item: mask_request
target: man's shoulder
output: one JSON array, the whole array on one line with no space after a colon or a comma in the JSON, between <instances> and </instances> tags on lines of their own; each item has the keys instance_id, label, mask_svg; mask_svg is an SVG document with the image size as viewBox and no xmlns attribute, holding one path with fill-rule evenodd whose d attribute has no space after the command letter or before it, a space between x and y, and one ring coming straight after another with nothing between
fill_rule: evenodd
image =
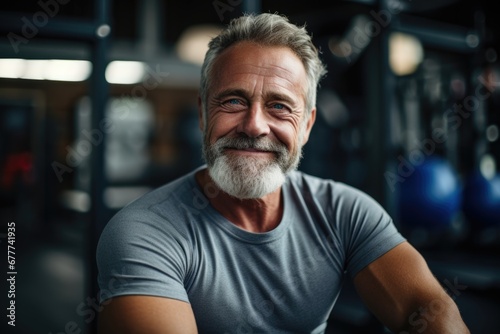
<instances>
[{"instance_id":1,"label":"man's shoulder","mask_svg":"<svg viewBox=\"0 0 500 334\"><path fill-rule=\"evenodd\" d=\"M110 220L107 225L121 225L123 229L132 224L135 225L142 224L153 225L162 222L162 226L167 221L175 219L176 212L183 207L182 203L189 201L192 197L193 188L197 185L194 180L194 175L197 170L193 170L176 179L170 181L154 189L132 201L118 211Z\"/></svg>"},{"instance_id":2,"label":"man's shoulder","mask_svg":"<svg viewBox=\"0 0 500 334\"><path fill-rule=\"evenodd\" d=\"M361 189L350 184L340 181L312 175L299 170L289 173L287 181L290 190L295 189L302 194L318 199L322 199L330 203L335 202L341 202L345 205L351 205L355 202L366 202L366 204L372 204L375 200L368 193Z\"/></svg>"}]
</instances>

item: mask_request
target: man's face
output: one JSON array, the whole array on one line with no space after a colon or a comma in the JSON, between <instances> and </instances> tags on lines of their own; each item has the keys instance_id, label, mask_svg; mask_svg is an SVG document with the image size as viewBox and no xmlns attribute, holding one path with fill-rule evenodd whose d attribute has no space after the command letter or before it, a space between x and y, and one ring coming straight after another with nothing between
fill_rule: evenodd
<instances>
[{"instance_id":1,"label":"man's face","mask_svg":"<svg viewBox=\"0 0 500 334\"><path fill-rule=\"evenodd\" d=\"M220 55L213 67L213 74L207 100L207 124L203 124L203 117L200 125L204 133L204 152L210 174L219 187L233 196L241 198L259 198L277 189L284 181L284 175L298 166L302 147L307 141L315 116L314 109L306 119L305 100L307 81L305 69L299 58L289 48L261 46L248 42L241 42L231 47Z\"/></svg>"}]
</instances>

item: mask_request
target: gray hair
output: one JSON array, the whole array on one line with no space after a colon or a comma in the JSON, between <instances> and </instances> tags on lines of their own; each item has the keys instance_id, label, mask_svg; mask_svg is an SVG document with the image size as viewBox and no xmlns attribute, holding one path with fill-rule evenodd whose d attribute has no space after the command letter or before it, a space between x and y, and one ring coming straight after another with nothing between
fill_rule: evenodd
<instances>
[{"instance_id":1,"label":"gray hair","mask_svg":"<svg viewBox=\"0 0 500 334\"><path fill-rule=\"evenodd\" d=\"M201 70L200 96L205 106L210 84L211 73L216 59L224 50L237 43L243 41L250 41L261 45L272 46L284 46L289 48L299 57L303 64L307 73L308 85L306 93L306 111L307 115L316 105L316 100L317 88L321 79L326 73L326 68L319 57L319 52L312 42L312 40L304 26L300 27L290 23L288 19L282 15L267 13L260 14L246 14L238 18L232 20L226 28L217 36L211 40ZM206 109L202 112L205 116Z\"/></svg>"}]
</instances>

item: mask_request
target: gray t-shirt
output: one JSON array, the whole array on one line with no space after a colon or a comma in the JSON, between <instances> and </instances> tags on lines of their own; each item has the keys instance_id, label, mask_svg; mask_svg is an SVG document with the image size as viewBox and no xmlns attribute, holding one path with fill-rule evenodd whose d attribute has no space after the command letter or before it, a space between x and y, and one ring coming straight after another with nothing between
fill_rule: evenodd
<instances>
[{"instance_id":1,"label":"gray t-shirt","mask_svg":"<svg viewBox=\"0 0 500 334\"><path fill-rule=\"evenodd\" d=\"M189 302L193 308L199 333L323 333L330 313L339 294L345 274L353 277L368 264L405 240L397 230L389 216L379 204L366 194L345 184L308 175L298 171L290 173L283 187L284 212L280 224L273 230L263 233L252 233L235 226L214 209L195 180L196 170L147 194L130 204L115 215L104 228L97 249L98 277L101 303L111 297L123 295L149 295L167 297ZM205 194L216 196L216 188L206 188Z\"/></svg>"}]
</instances>

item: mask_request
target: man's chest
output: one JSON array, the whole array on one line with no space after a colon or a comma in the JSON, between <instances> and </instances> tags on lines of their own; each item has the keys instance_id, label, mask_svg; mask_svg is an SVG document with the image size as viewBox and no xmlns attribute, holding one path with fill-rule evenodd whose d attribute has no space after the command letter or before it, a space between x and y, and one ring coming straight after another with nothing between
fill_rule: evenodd
<instances>
[{"instance_id":1,"label":"man's chest","mask_svg":"<svg viewBox=\"0 0 500 334\"><path fill-rule=\"evenodd\" d=\"M332 254L322 250L321 241L303 240L299 242L285 238L279 242L260 245L236 243L224 243L207 247L196 260L196 271L186 287L195 315L200 333L269 333L290 332L321 333L340 290L343 276L342 261L332 261ZM326 240L324 247L329 247Z\"/></svg>"}]
</instances>

